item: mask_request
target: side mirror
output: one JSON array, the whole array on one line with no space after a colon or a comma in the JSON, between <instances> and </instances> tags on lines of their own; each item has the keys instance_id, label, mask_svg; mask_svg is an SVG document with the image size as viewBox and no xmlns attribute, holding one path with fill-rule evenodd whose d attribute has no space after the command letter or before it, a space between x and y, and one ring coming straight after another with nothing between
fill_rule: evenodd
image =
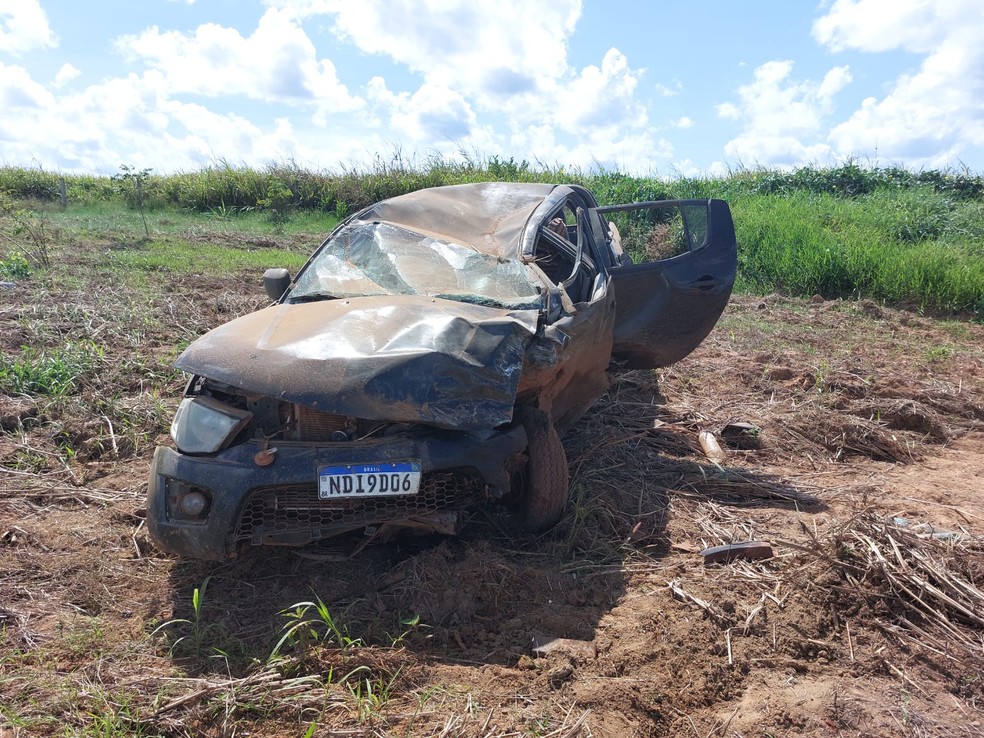
<instances>
[{"instance_id":1,"label":"side mirror","mask_svg":"<svg viewBox=\"0 0 984 738\"><path fill-rule=\"evenodd\" d=\"M266 293L271 300L278 302L290 286L291 278L289 271L285 268L270 268L265 271L263 277L263 285Z\"/></svg>"}]
</instances>

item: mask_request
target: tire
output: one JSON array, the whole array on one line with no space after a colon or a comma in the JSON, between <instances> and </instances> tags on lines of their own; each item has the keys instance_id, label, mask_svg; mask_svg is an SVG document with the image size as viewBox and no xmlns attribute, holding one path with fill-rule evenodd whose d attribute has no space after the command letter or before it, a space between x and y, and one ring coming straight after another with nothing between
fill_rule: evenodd
<instances>
[{"instance_id":1,"label":"tire","mask_svg":"<svg viewBox=\"0 0 984 738\"><path fill-rule=\"evenodd\" d=\"M513 518L516 526L522 533L539 533L550 529L560 521L567 502L569 491L569 472L565 451L549 415L533 407L525 406L517 409L517 419L526 431L528 442L526 453L528 459L523 473L518 475L520 488L516 490Z\"/></svg>"}]
</instances>

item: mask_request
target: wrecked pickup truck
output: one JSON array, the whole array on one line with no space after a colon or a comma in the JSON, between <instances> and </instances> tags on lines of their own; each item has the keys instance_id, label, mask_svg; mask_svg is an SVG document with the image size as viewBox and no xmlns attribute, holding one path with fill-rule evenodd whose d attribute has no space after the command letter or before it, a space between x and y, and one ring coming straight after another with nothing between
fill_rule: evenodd
<instances>
[{"instance_id":1,"label":"wrecked pickup truck","mask_svg":"<svg viewBox=\"0 0 984 738\"><path fill-rule=\"evenodd\" d=\"M590 192L576 185L481 183L427 189L385 200L356 213L337 226L293 279L284 269L267 269L263 284L275 304L216 328L189 345L175 365L192 375L170 430L176 448L158 447L150 474L147 524L153 539L165 552L224 561L250 546L305 546L347 533L366 541L403 529L453 534L475 508L501 510L510 529L527 533L542 532L560 521L568 495L568 467L558 432L576 421L610 385L610 370L664 367L688 355L711 331L729 299L736 271L736 240L729 207L721 200L659 201L600 207Z\"/></svg>"}]
</instances>

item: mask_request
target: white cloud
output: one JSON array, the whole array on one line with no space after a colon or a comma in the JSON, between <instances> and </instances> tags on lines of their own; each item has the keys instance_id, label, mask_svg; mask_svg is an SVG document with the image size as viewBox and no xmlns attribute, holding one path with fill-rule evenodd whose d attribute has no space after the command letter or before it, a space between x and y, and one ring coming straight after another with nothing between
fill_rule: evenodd
<instances>
[{"instance_id":1,"label":"white cloud","mask_svg":"<svg viewBox=\"0 0 984 738\"><path fill-rule=\"evenodd\" d=\"M977 0L835 0L829 11L814 22L813 34L817 41L834 51L853 49L869 52L881 52L900 48L917 53L931 53L959 27L969 25L978 27L984 11L984 6Z\"/></svg>"},{"instance_id":2,"label":"white cloud","mask_svg":"<svg viewBox=\"0 0 984 738\"><path fill-rule=\"evenodd\" d=\"M81 71L73 65L69 63L66 63L61 66L54 79L54 84L57 89L63 86L81 75Z\"/></svg>"},{"instance_id":3,"label":"white cloud","mask_svg":"<svg viewBox=\"0 0 984 738\"><path fill-rule=\"evenodd\" d=\"M599 64L573 69L568 58L568 42L581 15L582 0L502 0L494 4L458 0L264 0L267 6L300 23L315 16L329 16L336 36L367 54L382 56L422 77L414 90L391 89L390 82L375 78L367 86L366 124L373 132L449 156L461 151L477 154L510 150L522 158L588 165L617 157L643 156L643 163L665 154L668 148L649 125L647 111L638 99L638 84L644 70L633 69L619 49L610 49Z\"/></svg>"},{"instance_id":4,"label":"white cloud","mask_svg":"<svg viewBox=\"0 0 984 738\"><path fill-rule=\"evenodd\" d=\"M689 129L694 126L694 122L690 117L684 116L676 120L673 124L676 127L680 129Z\"/></svg>"},{"instance_id":5,"label":"white cloud","mask_svg":"<svg viewBox=\"0 0 984 738\"><path fill-rule=\"evenodd\" d=\"M658 136L650 130L638 132L625 132L617 126L593 130L569 149L567 157L558 158L559 162L570 161L588 163L606 169L643 174L656 174L660 163L668 163L674 155L673 145L666 139Z\"/></svg>"},{"instance_id":6,"label":"white cloud","mask_svg":"<svg viewBox=\"0 0 984 738\"><path fill-rule=\"evenodd\" d=\"M133 36L125 36L117 40L117 47L132 60L138 60L163 75L172 94L189 93L207 96L240 95L255 99L294 105L324 106L331 104L331 111L350 111L361 107L361 101L351 96L338 79L334 65L327 59L318 60L314 44L292 16L271 8L261 18L256 30L249 37L243 37L237 30L212 23L201 25L192 35L174 31L162 31L155 26Z\"/></svg>"},{"instance_id":7,"label":"white cloud","mask_svg":"<svg viewBox=\"0 0 984 738\"><path fill-rule=\"evenodd\" d=\"M579 166L587 168L616 169L623 172L644 173L654 172L660 164L668 164L674 153L671 143L650 130L625 132L617 126L602 127L585 132L574 140L564 136L550 124L542 123L513 133L508 142L510 150L519 151L522 158L552 166Z\"/></svg>"},{"instance_id":8,"label":"white cloud","mask_svg":"<svg viewBox=\"0 0 984 738\"><path fill-rule=\"evenodd\" d=\"M837 0L826 14L814 23L814 37L834 51L850 49L866 52L902 50L925 55L917 71L898 77L884 98L868 97L848 119L833 129L829 140L840 156L869 156L879 160L902 161L913 167L944 167L956 165L967 146L984 144L984 22L984 5L977 0L951 0L944 2L910 0Z\"/></svg>"},{"instance_id":9,"label":"white cloud","mask_svg":"<svg viewBox=\"0 0 984 738\"><path fill-rule=\"evenodd\" d=\"M332 16L334 33L365 53L384 56L424 78L417 91L389 91L385 82L370 86L369 98L393 127L394 135L441 149L455 136L462 147L472 151L483 146L502 146L507 141L528 143L528 158L550 159L554 155L586 165L630 149L648 152L644 162L665 151L648 122L648 112L637 96L644 69L633 69L619 49L610 48L599 64L573 69L568 58L568 42L581 15L581 0L502 0L493 4L460 0L267 0L268 6L297 19L320 15ZM503 132L498 136L477 123L479 117ZM658 87L662 94L674 94L672 88Z\"/></svg>"},{"instance_id":10,"label":"white cloud","mask_svg":"<svg viewBox=\"0 0 984 738\"><path fill-rule=\"evenodd\" d=\"M677 81L671 86L661 83L655 83L650 87L656 94L662 97L674 97L682 91L683 87L679 81Z\"/></svg>"},{"instance_id":11,"label":"white cloud","mask_svg":"<svg viewBox=\"0 0 984 738\"><path fill-rule=\"evenodd\" d=\"M324 136L322 152L302 146L289 121L281 119L265 130L239 115L216 113L201 105L174 100L167 94L167 80L157 72L111 79L78 92L55 96L31 78L24 68L0 64L0 107L5 111L0 123L0 147L5 163L39 162L62 170L113 173L124 162L165 172L198 168L217 159L258 165L294 156L314 167L327 150L339 156L331 164L361 152L366 139Z\"/></svg>"},{"instance_id":12,"label":"white cloud","mask_svg":"<svg viewBox=\"0 0 984 738\"><path fill-rule=\"evenodd\" d=\"M829 70L821 82L819 87L816 92L816 96L818 100L822 101L824 110L829 109L829 104L833 97L842 89L852 82L852 76L848 66L841 66Z\"/></svg>"},{"instance_id":13,"label":"white cloud","mask_svg":"<svg viewBox=\"0 0 984 738\"><path fill-rule=\"evenodd\" d=\"M440 85L424 84L414 94L390 92L382 78L377 77L370 81L369 90L370 97L383 108L389 116L388 124L407 138L408 143L429 145L436 142L451 143L457 146L469 139L477 125L477 118L467 101L457 92Z\"/></svg>"},{"instance_id":14,"label":"white cloud","mask_svg":"<svg viewBox=\"0 0 984 738\"><path fill-rule=\"evenodd\" d=\"M768 61L756 69L752 83L739 87L740 104L726 103L717 106L718 117L744 122L743 132L725 145L725 154L746 164L777 165L797 165L830 159L831 148L823 141L822 126L833 110L833 97L852 80L848 67L839 67L829 70L821 82L791 80L793 61Z\"/></svg>"},{"instance_id":15,"label":"white cloud","mask_svg":"<svg viewBox=\"0 0 984 738\"><path fill-rule=\"evenodd\" d=\"M267 11L254 34L244 37L236 31L209 24L188 35L154 29L119 42L132 59L144 61L150 69L63 93L58 88L80 74L72 64L64 64L48 88L34 80L24 67L0 64L0 149L4 162L36 161L66 170L114 172L122 161L164 172L196 168L218 159L257 165L293 157L312 167L366 162L406 141L428 150L438 138L444 142L441 151L457 152L455 137L465 137L469 146L483 146L493 142L489 129L479 126L474 113L461 95L440 86L426 85L413 94L391 95L377 104L387 115L370 130L354 121L374 122L362 108L349 116L348 126L330 126L331 113L365 104L338 89L330 61L317 61L312 43L294 21L274 11ZM205 104L179 99L188 93L206 96L235 95L271 100L289 108L270 126L260 126L240 115L218 113ZM323 128L313 130L307 120L288 117L291 110L314 111L312 121Z\"/></svg>"},{"instance_id":16,"label":"white cloud","mask_svg":"<svg viewBox=\"0 0 984 738\"><path fill-rule=\"evenodd\" d=\"M0 52L7 52L15 54L41 48L49 48L57 46L58 40L48 24L47 17L38 0L0 0Z\"/></svg>"},{"instance_id":17,"label":"white cloud","mask_svg":"<svg viewBox=\"0 0 984 738\"><path fill-rule=\"evenodd\" d=\"M26 112L46 109L52 105L54 98L44 87L33 80L27 70L21 66L11 65L6 65L0 62L0 109L4 110L4 118L9 120Z\"/></svg>"},{"instance_id":18,"label":"white cloud","mask_svg":"<svg viewBox=\"0 0 984 738\"><path fill-rule=\"evenodd\" d=\"M719 161L714 161L708 166L700 166L689 158L674 161L669 171L671 178L681 177L694 178L702 178L706 177L717 178L723 178L728 176L733 169L724 163Z\"/></svg>"},{"instance_id":19,"label":"white cloud","mask_svg":"<svg viewBox=\"0 0 984 738\"><path fill-rule=\"evenodd\" d=\"M581 0L500 0L496 3L479 3L471 0L268 0L267 4L299 19L318 14L333 15L335 33L367 53L383 55L423 75L430 84L443 84L467 95L484 94L498 97L538 89L540 79L557 79L567 72L567 42L581 13Z\"/></svg>"},{"instance_id":20,"label":"white cloud","mask_svg":"<svg viewBox=\"0 0 984 738\"><path fill-rule=\"evenodd\" d=\"M616 125L632 128L644 126L648 119L644 106L635 98L635 92L641 73L632 71L625 56L613 47L606 52L600 68L593 66L585 67L573 80L561 85L560 97L564 104L557 118L558 125L575 134L586 128L595 128Z\"/></svg>"}]
</instances>

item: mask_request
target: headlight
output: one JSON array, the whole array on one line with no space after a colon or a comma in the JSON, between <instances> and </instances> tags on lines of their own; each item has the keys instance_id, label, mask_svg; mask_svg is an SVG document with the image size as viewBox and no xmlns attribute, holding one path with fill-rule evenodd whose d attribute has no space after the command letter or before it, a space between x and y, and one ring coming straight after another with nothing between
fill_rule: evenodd
<instances>
[{"instance_id":1,"label":"headlight","mask_svg":"<svg viewBox=\"0 0 984 738\"><path fill-rule=\"evenodd\" d=\"M183 400L180 404L171 427L171 435L180 452L191 454L213 454L225 448L252 419L252 413L237 409L208 397L191 397Z\"/></svg>"}]
</instances>

